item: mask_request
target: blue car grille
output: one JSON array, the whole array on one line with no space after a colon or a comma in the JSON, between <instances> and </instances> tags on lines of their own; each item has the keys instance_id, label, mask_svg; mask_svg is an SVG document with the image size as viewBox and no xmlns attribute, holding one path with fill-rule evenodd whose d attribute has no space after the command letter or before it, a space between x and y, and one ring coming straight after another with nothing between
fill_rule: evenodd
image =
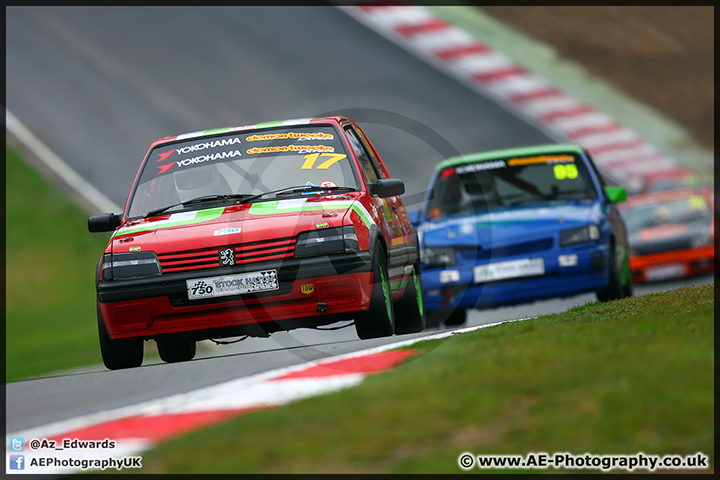
<instances>
[{"instance_id":1,"label":"blue car grille","mask_svg":"<svg viewBox=\"0 0 720 480\"><path fill-rule=\"evenodd\" d=\"M463 259L468 261L481 260L489 260L492 256L493 258L529 254L535 252L551 249L554 243L552 238L537 240L531 242L527 242L490 249L491 248L484 249L476 247L460 247L458 250Z\"/></svg>"}]
</instances>

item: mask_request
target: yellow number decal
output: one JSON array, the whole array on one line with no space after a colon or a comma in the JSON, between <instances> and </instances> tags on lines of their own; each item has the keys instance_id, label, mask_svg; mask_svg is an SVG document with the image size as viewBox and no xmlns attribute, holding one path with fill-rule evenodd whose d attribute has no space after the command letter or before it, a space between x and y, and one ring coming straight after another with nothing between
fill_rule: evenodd
<instances>
[{"instance_id":1,"label":"yellow number decal","mask_svg":"<svg viewBox=\"0 0 720 480\"><path fill-rule=\"evenodd\" d=\"M316 170L323 170L327 169L334 164L338 162L347 156L345 154L325 153L312 153L304 156L305 160L301 168L303 170L307 170L313 168L316 161L319 157L332 157L324 162L317 166Z\"/></svg>"},{"instance_id":2,"label":"yellow number decal","mask_svg":"<svg viewBox=\"0 0 720 480\"><path fill-rule=\"evenodd\" d=\"M566 167L566 172L567 178L572 179L574 179L578 177L578 172L577 168L575 164L567 164Z\"/></svg>"},{"instance_id":3,"label":"yellow number decal","mask_svg":"<svg viewBox=\"0 0 720 480\"><path fill-rule=\"evenodd\" d=\"M331 166L338 162L347 156L345 154L323 153L319 156L328 156L332 158L324 162L317 167L318 170L323 170L327 169Z\"/></svg>"},{"instance_id":4,"label":"yellow number decal","mask_svg":"<svg viewBox=\"0 0 720 480\"><path fill-rule=\"evenodd\" d=\"M301 167L302 170L312 169L314 165L315 161L316 161L320 154L318 153L314 153L312 154L304 155L305 161Z\"/></svg>"},{"instance_id":5,"label":"yellow number decal","mask_svg":"<svg viewBox=\"0 0 720 480\"><path fill-rule=\"evenodd\" d=\"M694 195L690 197L689 198L689 204L692 209L705 209L707 205L707 201L706 200L703 196L698 195Z\"/></svg>"},{"instance_id":6,"label":"yellow number decal","mask_svg":"<svg viewBox=\"0 0 720 480\"><path fill-rule=\"evenodd\" d=\"M556 179L561 180L566 179L574 179L578 177L578 172L576 164L558 164L553 167L554 174Z\"/></svg>"}]
</instances>

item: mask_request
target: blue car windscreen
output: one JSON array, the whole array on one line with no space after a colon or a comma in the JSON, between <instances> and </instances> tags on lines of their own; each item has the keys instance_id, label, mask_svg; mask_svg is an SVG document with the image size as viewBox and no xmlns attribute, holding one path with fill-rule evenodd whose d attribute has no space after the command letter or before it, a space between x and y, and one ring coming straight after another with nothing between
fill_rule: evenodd
<instances>
[{"instance_id":1,"label":"blue car windscreen","mask_svg":"<svg viewBox=\"0 0 720 480\"><path fill-rule=\"evenodd\" d=\"M426 211L427 218L440 218L448 215L467 214L521 205L589 199L598 196L583 162L573 154L540 155L481 161L451 166L439 172Z\"/></svg>"}]
</instances>

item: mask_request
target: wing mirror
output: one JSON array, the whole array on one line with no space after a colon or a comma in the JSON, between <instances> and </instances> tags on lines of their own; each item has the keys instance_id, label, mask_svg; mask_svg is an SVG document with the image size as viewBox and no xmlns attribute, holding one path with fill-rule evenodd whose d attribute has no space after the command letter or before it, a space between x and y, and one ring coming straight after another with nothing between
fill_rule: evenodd
<instances>
[{"instance_id":1,"label":"wing mirror","mask_svg":"<svg viewBox=\"0 0 720 480\"><path fill-rule=\"evenodd\" d=\"M384 198L402 195L405 191L404 182L398 178L389 178L385 179L380 179L376 182L368 185L371 194L379 196L380 198Z\"/></svg>"},{"instance_id":2,"label":"wing mirror","mask_svg":"<svg viewBox=\"0 0 720 480\"><path fill-rule=\"evenodd\" d=\"M611 203L618 203L626 201L627 197L627 192L625 188L621 186L606 186L605 191Z\"/></svg>"},{"instance_id":3,"label":"wing mirror","mask_svg":"<svg viewBox=\"0 0 720 480\"><path fill-rule=\"evenodd\" d=\"M122 220L122 216L111 213L94 214L88 218L88 230L92 233L113 231L114 230L121 225Z\"/></svg>"}]
</instances>

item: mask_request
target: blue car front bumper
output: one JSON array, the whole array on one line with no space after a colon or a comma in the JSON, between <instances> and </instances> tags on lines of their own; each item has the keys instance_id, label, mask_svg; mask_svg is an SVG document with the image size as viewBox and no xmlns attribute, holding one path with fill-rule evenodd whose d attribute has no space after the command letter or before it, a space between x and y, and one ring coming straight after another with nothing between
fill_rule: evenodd
<instances>
[{"instance_id":1,"label":"blue car front bumper","mask_svg":"<svg viewBox=\"0 0 720 480\"><path fill-rule=\"evenodd\" d=\"M571 296L603 288L609 284L609 246L601 244L592 246L556 248L523 256L493 257L490 263L509 262L526 258L543 258L544 274L533 276L509 278L495 281L476 283L474 271L477 266L486 265L490 262L462 262L446 268L425 268L421 270L425 297L425 305L428 310L463 308L484 308L525 303L545 299ZM570 260L565 262L567 266L560 266L560 256ZM572 260L576 254L576 260Z\"/></svg>"}]
</instances>

